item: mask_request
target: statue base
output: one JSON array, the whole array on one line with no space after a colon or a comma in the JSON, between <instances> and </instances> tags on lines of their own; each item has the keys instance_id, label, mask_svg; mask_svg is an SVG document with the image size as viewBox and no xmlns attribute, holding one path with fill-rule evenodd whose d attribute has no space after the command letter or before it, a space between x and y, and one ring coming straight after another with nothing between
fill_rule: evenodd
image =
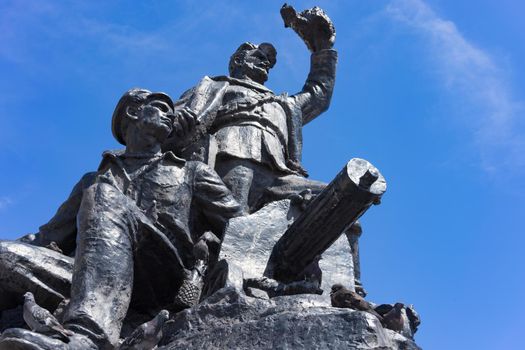
<instances>
[{"instance_id":1,"label":"statue base","mask_svg":"<svg viewBox=\"0 0 525 350\"><path fill-rule=\"evenodd\" d=\"M158 350L193 349L312 349L409 350L421 350L414 341L383 327L376 317L365 312L331 307L321 295L302 295L284 296L268 299L250 297L238 292L234 287L222 289L195 307L182 311L175 316L175 321L165 331L165 335Z\"/></svg>"}]
</instances>

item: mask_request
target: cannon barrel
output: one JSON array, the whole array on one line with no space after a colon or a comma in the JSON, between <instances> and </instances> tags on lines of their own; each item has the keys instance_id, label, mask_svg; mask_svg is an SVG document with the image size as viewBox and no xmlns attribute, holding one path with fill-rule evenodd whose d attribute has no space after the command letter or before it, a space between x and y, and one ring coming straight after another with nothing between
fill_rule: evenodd
<instances>
[{"instance_id":1,"label":"cannon barrel","mask_svg":"<svg viewBox=\"0 0 525 350\"><path fill-rule=\"evenodd\" d=\"M265 271L266 276L286 283L303 279L302 272L310 264L336 241L342 233L360 217L373 203L379 203L381 197L386 190L386 184L385 180L378 170L366 160L355 158L350 160L342 170L328 186L306 207L304 211L293 223L274 246Z\"/></svg>"}]
</instances>

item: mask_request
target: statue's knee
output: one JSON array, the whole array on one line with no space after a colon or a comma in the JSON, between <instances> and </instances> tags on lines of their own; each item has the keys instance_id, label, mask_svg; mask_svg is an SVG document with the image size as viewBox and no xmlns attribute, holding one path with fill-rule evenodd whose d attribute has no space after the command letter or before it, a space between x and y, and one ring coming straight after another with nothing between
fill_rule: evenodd
<instances>
[{"instance_id":1,"label":"statue's knee","mask_svg":"<svg viewBox=\"0 0 525 350\"><path fill-rule=\"evenodd\" d=\"M88 240L92 239L99 240L103 237L109 241L117 240L118 241L126 240L129 236L128 232L133 231L136 227L135 221L131 219L134 213L139 213L136 204L132 203L123 193L111 184L103 183L95 183L84 190L82 202L77 215L77 235L80 240Z\"/></svg>"}]
</instances>

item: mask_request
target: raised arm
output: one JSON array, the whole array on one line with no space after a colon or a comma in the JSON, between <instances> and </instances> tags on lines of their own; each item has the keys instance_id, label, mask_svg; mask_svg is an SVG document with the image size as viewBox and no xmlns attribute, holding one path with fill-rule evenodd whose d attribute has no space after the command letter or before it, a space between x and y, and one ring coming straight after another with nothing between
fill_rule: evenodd
<instances>
[{"instance_id":1,"label":"raised arm","mask_svg":"<svg viewBox=\"0 0 525 350\"><path fill-rule=\"evenodd\" d=\"M330 102L335 82L336 67L337 59L337 52L332 49L335 39L335 29L330 19L320 8L316 7L297 13L294 8L285 4L281 9L281 15L284 21L285 27L291 27L302 39L308 48L312 53L310 71L303 89L297 94L290 97L292 105L296 108L300 109L302 113L302 121L303 125L311 121L329 107Z\"/></svg>"},{"instance_id":2,"label":"raised arm","mask_svg":"<svg viewBox=\"0 0 525 350\"><path fill-rule=\"evenodd\" d=\"M331 99L335 83L335 75L337 59L337 51L330 49L327 49L312 53L310 71L304 86L300 92L290 97L291 101L296 107L301 109L302 115L302 124L306 124L328 109Z\"/></svg>"}]
</instances>

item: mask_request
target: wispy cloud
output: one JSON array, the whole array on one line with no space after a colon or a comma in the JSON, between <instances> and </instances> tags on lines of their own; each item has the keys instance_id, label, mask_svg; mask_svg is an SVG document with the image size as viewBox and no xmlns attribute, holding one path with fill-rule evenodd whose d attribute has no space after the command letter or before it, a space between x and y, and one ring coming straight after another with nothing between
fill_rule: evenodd
<instances>
[{"instance_id":1,"label":"wispy cloud","mask_svg":"<svg viewBox=\"0 0 525 350\"><path fill-rule=\"evenodd\" d=\"M195 45L202 34L202 28L211 22L215 25L227 24L235 19L235 11L220 3L211 2L207 6L193 5L189 0L183 9L185 13L171 12L176 5L164 4L160 5L150 4L141 5L144 13L140 15L132 13L128 19L119 21L110 16L101 16L102 12L110 13L122 9L118 5L111 3L64 3L47 0L17 0L0 4L0 47L0 58L28 69L44 72L48 72L50 66L72 67L71 71L77 66L87 67L83 78L88 78L92 75L90 69L96 68L115 57L121 57L127 66L139 65L143 66L143 62L153 59L159 64L167 62L174 66L178 62L192 63L191 54L199 50L209 50L206 43ZM158 18L158 26L142 26L141 17ZM85 55L88 47L91 54Z\"/></svg>"},{"instance_id":2,"label":"wispy cloud","mask_svg":"<svg viewBox=\"0 0 525 350\"><path fill-rule=\"evenodd\" d=\"M12 204L13 203L12 199L6 196L1 196L0 199L0 210L2 210L6 208Z\"/></svg>"},{"instance_id":3,"label":"wispy cloud","mask_svg":"<svg viewBox=\"0 0 525 350\"><path fill-rule=\"evenodd\" d=\"M0 6L0 28L4 34L0 36L0 43L5 49L0 52L0 56L14 63L46 66L41 63L41 57L34 57L29 53L40 52L47 53L47 60L52 56L53 47L57 42L74 52L81 45L85 45L91 41L95 41L108 53L127 53L136 51L157 53L166 49L166 42L156 30L146 31L141 31L126 25L113 23L98 19L96 15L90 15L98 5L66 4L47 1L22 0L10 2ZM34 40L35 36L40 40Z\"/></svg>"},{"instance_id":4,"label":"wispy cloud","mask_svg":"<svg viewBox=\"0 0 525 350\"><path fill-rule=\"evenodd\" d=\"M524 130L518 118L523 109L523 104L515 98L506 72L490 54L471 43L462 35L454 23L442 18L424 2L420 0L393 0L386 6L386 13L392 19L413 29L428 43L429 53L446 88L457 94L474 108L475 112L461 121L470 127L473 137L473 141L478 148L483 169L501 176L502 170L517 175L525 170L525 141L522 135Z\"/></svg>"}]
</instances>

